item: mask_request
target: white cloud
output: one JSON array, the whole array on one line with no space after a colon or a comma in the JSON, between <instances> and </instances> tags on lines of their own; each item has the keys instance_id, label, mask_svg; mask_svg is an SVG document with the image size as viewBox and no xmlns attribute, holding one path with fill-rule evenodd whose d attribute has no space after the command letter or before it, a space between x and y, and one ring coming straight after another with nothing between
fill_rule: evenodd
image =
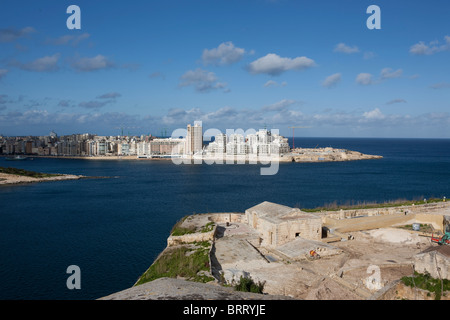
<instances>
[{"instance_id":1,"label":"white cloud","mask_svg":"<svg viewBox=\"0 0 450 320\"><path fill-rule=\"evenodd\" d=\"M399 103L407 103L407 101L403 99L395 99L391 100L385 103L388 105Z\"/></svg>"},{"instance_id":2,"label":"white cloud","mask_svg":"<svg viewBox=\"0 0 450 320\"><path fill-rule=\"evenodd\" d=\"M370 52L365 52L363 56L364 59L367 60L374 58L376 56L375 53L368 51Z\"/></svg>"},{"instance_id":3,"label":"white cloud","mask_svg":"<svg viewBox=\"0 0 450 320\"><path fill-rule=\"evenodd\" d=\"M373 75L369 73L361 73L357 75L356 79L356 83L360 84L361 85L367 85L378 84L385 80L397 78L401 77L403 74L403 70L401 69L394 70L390 68L383 68L380 73L380 76L376 79L374 79Z\"/></svg>"},{"instance_id":4,"label":"white cloud","mask_svg":"<svg viewBox=\"0 0 450 320\"><path fill-rule=\"evenodd\" d=\"M315 62L311 59L306 57L286 58L281 57L276 54L270 53L265 56L258 59L249 64L248 69L249 72L255 74L268 74L274 76L282 74L284 72L291 70L303 70L315 66Z\"/></svg>"},{"instance_id":5,"label":"white cloud","mask_svg":"<svg viewBox=\"0 0 450 320\"><path fill-rule=\"evenodd\" d=\"M58 65L58 61L60 56L60 54L58 53L51 56L46 56L27 63L22 63L17 61L13 61L11 64L21 69L26 71L39 72L48 72L55 71L59 69Z\"/></svg>"},{"instance_id":6,"label":"white cloud","mask_svg":"<svg viewBox=\"0 0 450 320\"><path fill-rule=\"evenodd\" d=\"M104 56L100 54L96 56L91 58L76 58L73 62L72 60L71 66L76 70L82 72L87 72L96 71L104 69L108 69L114 67L114 63Z\"/></svg>"},{"instance_id":7,"label":"white cloud","mask_svg":"<svg viewBox=\"0 0 450 320\"><path fill-rule=\"evenodd\" d=\"M328 134L335 133L362 136L420 136L424 134L433 137L448 137L447 129L450 124L450 112L431 112L413 116L406 114L384 114L378 107L365 112L345 110L336 110L328 108L321 112L304 113L292 107L295 101L286 99L272 105L254 109L238 108L226 106L206 111L196 108L186 109L178 108L168 110L165 116L147 116L113 112L102 112L97 108L90 108L84 109L85 113L78 112L72 113L65 111L72 110L81 110L63 108L64 112L51 112L44 109L20 111L7 108L8 112L4 111L0 113L0 126L4 133L9 132L13 135L24 135L33 134L33 130L39 135L43 127L52 127L59 133L69 134L80 131L101 134L117 134L122 126L134 130L133 134L147 133L149 127L161 128L162 124L170 130L177 128L186 129L186 124L198 120L203 121L204 128L217 128L223 132L227 129L256 129L263 128L267 123L268 129L279 129L281 133L290 134L288 126L297 123L303 123L312 128L309 134ZM64 105L70 106L70 102Z\"/></svg>"},{"instance_id":8,"label":"white cloud","mask_svg":"<svg viewBox=\"0 0 450 320\"><path fill-rule=\"evenodd\" d=\"M170 110L169 108L167 115L163 116L161 120L164 124L169 125L177 125L181 126L181 125L185 126L188 123L190 123L199 119L203 114L199 108L193 108L189 110L185 110L181 108L171 108Z\"/></svg>"},{"instance_id":9,"label":"white cloud","mask_svg":"<svg viewBox=\"0 0 450 320\"><path fill-rule=\"evenodd\" d=\"M105 101L94 101L80 102L78 106L83 108L90 109L99 109L103 107L107 104L112 102L112 100L107 100Z\"/></svg>"},{"instance_id":10,"label":"white cloud","mask_svg":"<svg viewBox=\"0 0 450 320\"><path fill-rule=\"evenodd\" d=\"M436 83L430 86L430 88L435 89L445 89L450 88L450 83L442 82L438 83Z\"/></svg>"},{"instance_id":11,"label":"white cloud","mask_svg":"<svg viewBox=\"0 0 450 320\"><path fill-rule=\"evenodd\" d=\"M361 73L357 75L356 80L357 83L363 85L369 85L373 83L372 76L371 74L367 73Z\"/></svg>"},{"instance_id":12,"label":"white cloud","mask_svg":"<svg viewBox=\"0 0 450 320\"><path fill-rule=\"evenodd\" d=\"M264 111L276 111L278 112L286 110L289 106L293 105L298 102L295 100L288 99L284 99L282 100L277 102L273 104L265 106L261 109Z\"/></svg>"},{"instance_id":13,"label":"white cloud","mask_svg":"<svg viewBox=\"0 0 450 320\"><path fill-rule=\"evenodd\" d=\"M69 45L76 46L82 41L89 38L91 34L85 33L78 35L66 35L59 37L55 39L49 39L46 41L48 44L59 45Z\"/></svg>"},{"instance_id":14,"label":"white cloud","mask_svg":"<svg viewBox=\"0 0 450 320\"><path fill-rule=\"evenodd\" d=\"M333 51L336 52L350 54L359 52L359 48L357 46L353 46L353 47L347 45L343 43L338 43L340 44L337 44Z\"/></svg>"},{"instance_id":15,"label":"white cloud","mask_svg":"<svg viewBox=\"0 0 450 320\"><path fill-rule=\"evenodd\" d=\"M277 82L272 80L268 80L264 85L264 87L266 87L277 86L278 84Z\"/></svg>"},{"instance_id":16,"label":"white cloud","mask_svg":"<svg viewBox=\"0 0 450 320\"><path fill-rule=\"evenodd\" d=\"M322 86L329 88L336 86L341 80L342 76L341 77L341 73L336 73L329 76L323 81Z\"/></svg>"},{"instance_id":17,"label":"white cloud","mask_svg":"<svg viewBox=\"0 0 450 320\"><path fill-rule=\"evenodd\" d=\"M368 120L381 120L385 119L386 116L383 114L379 108L376 108L372 110L367 112L364 112L363 115L363 119Z\"/></svg>"},{"instance_id":18,"label":"white cloud","mask_svg":"<svg viewBox=\"0 0 450 320\"><path fill-rule=\"evenodd\" d=\"M385 68L381 70L381 78L382 80L387 79L397 78L402 76L403 72L402 68L395 71L389 68Z\"/></svg>"},{"instance_id":19,"label":"white cloud","mask_svg":"<svg viewBox=\"0 0 450 320\"><path fill-rule=\"evenodd\" d=\"M209 92L216 89L225 89L227 85L226 83L220 82L214 73L200 68L195 69L197 70L190 70L181 76L181 82L179 85L180 87L193 86L197 92L204 93Z\"/></svg>"},{"instance_id":20,"label":"white cloud","mask_svg":"<svg viewBox=\"0 0 450 320\"><path fill-rule=\"evenodd\" d=\"M226 65L235 63L241 60L241 59L245 53L245 50L241 48L235 47L232 42L227 42L220 44L217 48L209 49L204 49L202 56L202 60L205 65L211 64L216 65Z\"/></svg>"},{"instance_id":21,"label":"white cloud","mask_svg":"<svg viewBox=\"0 0 450 320\"><path fill-rule=\"evenodd\" d=\"M446 51L450 50L450 36L445 36L444 39L445 44L439 44L439 41L435 41L429 42L427 45L425 42L421 41L411 46L409 51L411 54L418 55L431 55L439 52Z\"/></svg>"},{"instance_id":22,"label":"white cloud","mask_svg":"<svg viewBox=\"0 0 450 320\"><path fill-rule=\"evenodd\" d=\"M0 29L0 43L12 42L20 38L25 37L36 31L34 28L30 27L24 27L26 28L18 29L12 28L4 29Z\"/></svg>"},{"instance_id":23,"label":"white cloud","mask_svg":"<svg viewBox=\"0 0 450 320\"><path fill-rule=\"evenodd\" d=\"M121 94L117 92L109 92L111 93L106 93L97 97L99 99L114 99L122 96L121 95Z\"/></svg>"},{"instance_id":24,"label":"white cloud","mask_svg":"<svg viewBox=\"0 0 450 320\"><path fill-rule=\"evenodd\" d=\"M287 85L287 82L284 81L279 84L279 83L273 80L268 80L264 85L264 87L279 87L279 86L283 87Z\"/></svg>"}]
</instances>

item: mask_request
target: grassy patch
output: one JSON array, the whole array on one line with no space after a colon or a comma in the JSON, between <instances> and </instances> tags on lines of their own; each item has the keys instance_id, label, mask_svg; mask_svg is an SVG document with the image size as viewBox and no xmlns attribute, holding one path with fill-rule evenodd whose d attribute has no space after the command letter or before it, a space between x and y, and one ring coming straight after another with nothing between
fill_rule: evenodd
<instances>
[{"instance_id":1,"label":"grassy patch","mask_svg":"<svg viewBox=\"0 0 450 320\"><path fill-rule=\"evenodd\" d=\"M15 168L10 168L0 167L0 173L11 174L15 175L24 176L35 178L45 178L52 177L61 176L61 174L52 174L42 173Z\"/></svg>"},{"instance_id":2,"label":"grassy patch","mask_svg":"<svg viewBox=\"0 0 450 320\"><path fill-rule=\"evenodd\" d=\"M256 283L253 279L244 277L241 276L239 281L238 283L234 285L234 289L237 291L249 292L262 294L264 289L265 283L266 282L260 282Z\"/></svg>"},{"instance_id":3,"label":"grassy patch","mask_svg":"<svg viewBox=\"0 0 450 320\"><path fill-rule=\"evenodd\" d=\"M176 223L173 227L171 231L171 235L174 236L180 236L182 235L195 233L195 227L186 228L181 226L188 216L185 216Z\"/></svg>"},{"instance_id":4,"label":"grassy patch","mask_svg":"<svg viewBox=\"0 0 450 320\"><path fill-rule=\"evenodd\" d=\"M420 224L420 231L423 232L427 232L431 233L436 231L435 230L432 225L426 224ZM401 226L399 226L396 228L408 230L412 230L413 228L411 224L407 225Z\"/></svg>"},{"instance_id":5,"label":"grassy patch","mask_svg":"<svg viewBox=\"0 0 450 320\"><path fill-rule=\"evenodd\" d=\"M202 227L201 231L202 233L206 233L212 231L214 227L214 222L209 222L204 226Z\"/></svg>"},{"instance_id":6,"label":"grassy patch","mask_svg":"<svg viewBox=\"0 0 450 320\"><path fill-rule=\"evenodd\" d=\"M440 300L442 293L446 291L450 291L450 281L446 279L441 280L439 279L432 278L429 273L422 274L415 272L414 275L410 277L406 276L401 278L401 280L406 286L415 287L434 293L435 293L435 299Z\"/></svg>"},{"instance_id":7,"label":"grassy patch","mask_svg":"<svg viewBox=\"0 0 450 320\"><path fill-rule=\"evenodd\" d=\"M163 277L168 277L172 278L183 277L190 281L203 282L208 282L214 280L214 278L206 275L202 272L210 272L209 253L210 245L202 242L199 247L191 248L186 246L182 246L170 249L161 255L139 279L136 285L139 285Z\"/></svg>"},{"instance_id":8,"label":"grassy patch","mask_svg":"<svg viewBox=\"0 0 450 320\"><path fill-rule=\"evenodd\" d=\"M205 225L200 228L193 225L189 226L182 226L184 221L187 219L188 220L192 218L189 216L187 216L178 221L173 227L171 231L171 235L174 236L180 236L188 234L192 234L198 232L204 233L209 232L213 230L215 225L214 222L209 222Z\"/></svg>"}]
</instances>

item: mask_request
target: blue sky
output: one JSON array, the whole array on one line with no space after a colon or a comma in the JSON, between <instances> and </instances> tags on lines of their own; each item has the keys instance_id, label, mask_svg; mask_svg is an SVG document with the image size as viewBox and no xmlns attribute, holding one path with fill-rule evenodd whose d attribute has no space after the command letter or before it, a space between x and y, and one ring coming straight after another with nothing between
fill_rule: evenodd
<instances>
[{"instance_id":1,"label":"blue sky","mask_svg":"<svg viewBox=\"0 0 450 320\"><path fill-rule=\"evenodd\" d=\"M450 138L450 3L446 1L369 1L357 0L323 1L257 0L159 1L40 1L2 0L0 15L0 135L45 135L54 129L59 135L88 132L103 135L118 135L123 128L125 133L159 135L163 129L169 133L197 120L203 121L204 129L215 128L219 130L273 128L288 136L293 135L289 126L308 126L295 132L297 136L337 137L425 137ZM67 7L76 3L81 9L81 30L70 30L66 27ZM381 30L369 30L366 25L368 5L377 4L381 10Z\"/></svg>"}]
</instances>

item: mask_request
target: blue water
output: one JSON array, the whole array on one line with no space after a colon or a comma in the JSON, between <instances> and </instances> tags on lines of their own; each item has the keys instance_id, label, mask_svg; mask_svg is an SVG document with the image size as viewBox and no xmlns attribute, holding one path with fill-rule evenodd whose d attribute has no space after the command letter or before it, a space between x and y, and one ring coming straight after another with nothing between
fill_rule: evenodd
<instances>
[{"instance_id":1,"label":"blue water","mask_svg":"<svg viewBox=\"0 0 450 320\"><path fill-rule=\"evenodd\" d=\"M7 162L0 157L0 166L12 166L41 172L78 174L94 176L108 176L114 178L53 182L14 186L0 186L0 299L95 299L130 287L164 248L171 228L176 221L188 214L212 212L242 212L247 208L266 200L290 206L313 207L335 202L345 204L361 201L379 201L450 196L450 140L415 139L295 138L295 146L344 148L385 156L380 160L327 163L281 163L278 174L271 176L260 176L260 165L175 165L170 161L100 161L41 159L36 158L32 161ZM70 290L66 288L67 268L71 265L78 265L81 270L81 290Z\"/></svg>"}]
</instances>

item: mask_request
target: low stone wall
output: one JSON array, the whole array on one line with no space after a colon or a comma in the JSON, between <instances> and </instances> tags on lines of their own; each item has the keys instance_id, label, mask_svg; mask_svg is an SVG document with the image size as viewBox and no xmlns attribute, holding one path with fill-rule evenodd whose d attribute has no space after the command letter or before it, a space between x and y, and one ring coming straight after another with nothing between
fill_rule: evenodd
<instances>
[{"instance_id":1,"label":"low stone wall","mask_svg":"<svg viewBox=\"0 0 450 320\"><path fill-rule=\"evenodd\" d=\"M387 227L394 226L392 225L419 223L426 224L430 224L437 230L443 231L444 225L444 215L443 210L448 210L450 203L446 202L440 202L414 206L415 205L387 208L359 209L353 210L325 211L320 213L323 225L343 232L347 232Z\"/></svg>"},{"instance_id":2,"label":"low stone wall","mask_svg":"<svg viewBox=\"0 0 450 320\"><path fill-rule=\"evenodd\" d=\"M238 223L247 223L246 217L244 213L214 213L209 215L209 220L212 221L216 223L224 223L228 222L233 223L233 222Z\"/></svg>"},{"instance_id":3,"label":"low stone wall","mask_svg":"<svg viewBox=\"0 0 450 320\"><path fill-rule=\"evenodd\" d=\"M200 232L189 234L178 236L170 236L167 240L167 246L169 247L177 245L185 244L189 243L207 241L213 241L217 228L215 224L212 231L206 232Z\"/></svg>"},{"instance_id":4,"label":"low stone wall","mask_svg":"<svg viewBox=\"0 0 450 320\"><path fill-rule=\"evenodd\" d=\"M430 224L434 227L433 228L437 230L444 231L444 217L443 215L428 213L429 214L423 213L418 213L416 214L415 215L415 222L418 223L426 224Z\"/></svg>"},{"instance_id":5,"label":"low stone wall","mask_svg":"<svg viewBox=\"0 0 450 320\"><path fill-rule=\"evenodd\" d=\"M372 216L389 215L397 213L409 214L412 213L417 214L421 213L425 214L429 214L450 207L450 202L438 202L436 203L432 203L420 205L413 205L393 207L381 208L355 209L332 211L324 211L320 212L320 216L326 216L335 219L341 219L352 218L360 216Z\"/></svg>"},{"instance_id":6,"label":"low stone wall","mask_svg":"<svg viewBox=\"0 0 450 320\"><path fill-rule=\"evenodd\" d=\"M330 229L334 229L340 232L351 232L365 230L375 229L380 228L389 227L395 224L403 224L412 223L415 219L415 215L407 214L409 215L401 214L393 214L385 216L373 216L356 218L346 219L336 219L325 217L323 219L323 224Z\"/></svg>"}]
</instances>

